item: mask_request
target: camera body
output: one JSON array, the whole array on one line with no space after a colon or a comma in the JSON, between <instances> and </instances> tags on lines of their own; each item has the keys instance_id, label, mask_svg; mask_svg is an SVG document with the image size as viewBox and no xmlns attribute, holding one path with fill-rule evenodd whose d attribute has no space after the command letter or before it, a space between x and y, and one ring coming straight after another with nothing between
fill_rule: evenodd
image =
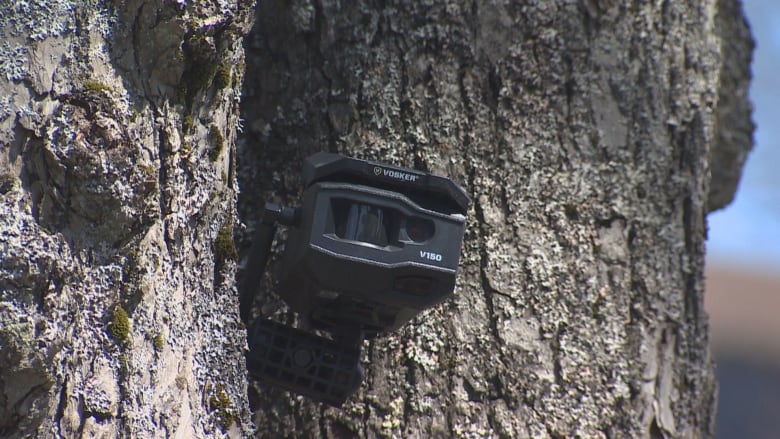
<instances>
[{"instance_id":1,"label":"camera body","mask_svg":"<svg viewBox=\"0 0 780 439\"><path fill-rule=\"evenodd\" d=\"M452 180L429 174L321 152L308 158L304 168L305 192L298 213L298 225L289 229L277 292L294 310L304 316L316 327L328 330L343 328L360 329L368 337L399 327L423 310L440 303L453 293L469 198Z\"/></svg>"},{"instance_id":2,"label":"camera body","mask_svg":"<svg viewBox=\"0 0 780 439\"><path fill-rule=\"evenodd\" d=\"M247 324L247 366L250 376L335 406L340 405L360 387L363 377L360 355L362 340L399 327L422 311L444 300L453 294L469 199L464 190L450 179L421 172L321 152L306 159L304 166L305 189L301 206L294 209L266 202L239 288L239 307L241 319ZM278 224L288 226L288 235L282 259L277 294L312 327L329 333L324 335L261 318L250 319L254 297L268 260Z\"/></svg>"}]
</instances>

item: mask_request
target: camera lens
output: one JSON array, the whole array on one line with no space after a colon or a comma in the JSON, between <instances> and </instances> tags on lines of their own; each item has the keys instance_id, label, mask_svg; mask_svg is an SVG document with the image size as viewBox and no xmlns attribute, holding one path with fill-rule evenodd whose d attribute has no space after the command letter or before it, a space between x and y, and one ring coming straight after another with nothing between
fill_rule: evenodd
<instances>
[{"instance_id":1,"label":"camera lens","mask_svg":"<svg viewBox=\"0 0 780 439\"><path fill-rule=\"evenodd\" d=\"M412 217L406 219L406 233L412 241L418 242L422 242L426 241L432 237L434 233L434 223L430 220Z\"/></svg>"},{"instance_id":2,"label":"camera lens","mask_svg":"<svg viewBox=\"0 0 780 439\"><path fill-rule=\"evenodd\" d=\"M350 201L345 199L335 199L333 203L333 209L336 235L340 238L360 242L368 243L380 246L387 246L389 242L389 228L392 221L392 212L384 208Z\"/></svg>"}]
</instances>

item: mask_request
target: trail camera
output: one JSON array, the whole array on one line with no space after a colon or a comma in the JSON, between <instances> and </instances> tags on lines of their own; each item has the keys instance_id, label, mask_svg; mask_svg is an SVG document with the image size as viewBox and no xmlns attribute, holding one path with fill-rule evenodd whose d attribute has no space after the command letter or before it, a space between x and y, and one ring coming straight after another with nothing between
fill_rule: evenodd
<instances>
[{"instance_id":1,"label":"trail camera","mask_svg":"<svg viewBox=\"0 0 780 439\"><path fill-rule=\"evenodd\" d=\"M453 294L469 199L464 190L450 179L417 171L320 152L305 160L303 175L306 188L300 208L293 209L267 203L239 289L241 318L248 323L254 294L265 269L277 223L289 227L276 292L301 318L308 328L331 335L327 337L260 318L249 324L247 367L253 377L332 405L341 405L359 386L363 377L359 359L362 340L398 328L422 311L443 301Z\"/></svg>"}]
</instances>

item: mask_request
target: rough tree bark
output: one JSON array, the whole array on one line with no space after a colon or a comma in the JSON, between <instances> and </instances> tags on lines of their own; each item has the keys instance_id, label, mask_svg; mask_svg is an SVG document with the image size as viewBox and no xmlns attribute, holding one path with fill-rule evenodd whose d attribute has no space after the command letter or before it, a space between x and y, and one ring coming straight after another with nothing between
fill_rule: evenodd
<instances>
[{"instance_id":1,"label":"rough tree bark","mask_svg":"<svg viewBox=\"0 0 780 439\"><path fill-rule=\"evenodd\" d=\"M729 202L751 141L750 107L746 99L752 41L737 1L432 1L341 2L268 0L260 3L253 32L247 42L247 78L242 106L249 130L239 150L239 214L251 226L265 198L294 204L300 193L299 165L305 156L324 149L450 175L465 185L473 200L455 298L391 335L365 345L367 379L359 393L340 410L324 407L256 383L251 396L258 431L283 437L712 437L716 394L706 315L702 307L706 213ZM286 319L283 306L269 292L258 299L258 314Z\"/></svg>"},{"instance_id":2,"label":"rough tree bark","mask_svg":"<svg viewBox=\"0 0 780 439\"><path fill-rule=\"evenodd\" d=\"M227 432L239 438L251 430L248 413L245 366L241 349L246 335L238 323L231 227L235 215L234 150L243 68L243 36L251 27L254 5L236 0L204 1L3 0L0 5L0 324L0 437L207 437Z\"/></svg>"},{"instance_id":3,"label":"rough tree bark","mask_svg":"<svg viewBox=\"0 0 780 439\"><path fill-rule=\"evenodd\" d=\"M241 38L252 18L250 5L232 0L201 1L3 0L0 21L0 437L194 437L251 435L255 422L258 436L405 437L711 437L716 392L702 304L702 270L707 209L730 201L750 139L749 106L746 101L750 37L735 0L630 2L600 0L483 2L429 1L363 2L262 1L254 32L247 42L251 62L242 111L250 130L235 152L239 91L243 77ZM250 413L242 352L245 334L238 321L231 227L236 221L236 175L240 185L239 216L250 232L262 201L273 198L293 205L299 193L301 159L323 148L450 175L469 189L473 202L456 297L396 333L366 345L367 380L360 392L339 411L254 383L249 390L255 413ZM269 293L258 298L257 314L286 319L283 305Z\"/></svg>"}]
</instances>

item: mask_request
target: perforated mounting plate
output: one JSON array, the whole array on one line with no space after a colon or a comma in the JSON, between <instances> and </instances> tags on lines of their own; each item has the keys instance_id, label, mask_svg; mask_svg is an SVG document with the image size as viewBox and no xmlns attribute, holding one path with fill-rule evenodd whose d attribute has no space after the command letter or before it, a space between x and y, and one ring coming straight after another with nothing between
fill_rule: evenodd
<instances>
[{"instance_id":1,"label":"perforated mounting plate","mask_svg":"<svg viewBox=\"0 0 780 439\"><path fill-rule=\"evenodd\" d=\"M334 406L339 406L358 389L363 378L363 371L360 365L360 344L338 343L332 340L266 319L260 318L254 321L249 329L248 340L250 350L247 356L247 367L251 375L255 378L304 395Z\"/></svg>"}]
</instances>

